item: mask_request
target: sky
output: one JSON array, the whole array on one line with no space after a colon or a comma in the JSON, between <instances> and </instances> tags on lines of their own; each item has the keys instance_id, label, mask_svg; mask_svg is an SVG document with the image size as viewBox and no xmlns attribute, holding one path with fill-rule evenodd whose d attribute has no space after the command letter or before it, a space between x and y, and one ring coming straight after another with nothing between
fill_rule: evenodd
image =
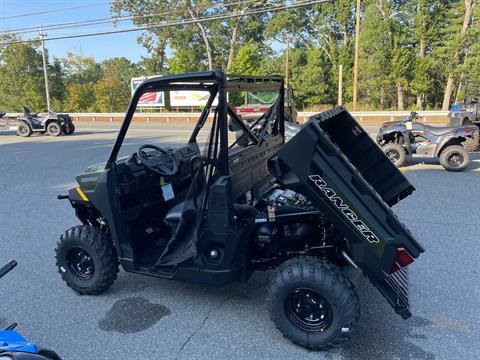
<instances>
[{"instance_id":1,"label":"sky","mask_svg":"<svg viewBox=\"0 0 480 360\"><path fill-rule=\"evenodd\" d=\"M30 27L37 27L59 23L75 21L88 20L110 17L109 6L109 0L0 0L0 32L8 30ZM131 32L111 35L59 40L46 41L45 45L48 49L50 57L62 57L69 51L86 56L90 56L99 61L114 57L124 57L135 62L147 54L145 49L137 43L136 38L142 32ZM66 35L83 32L91 32L114 29L113 24L99 24L82 28L66 29L47 32L47 35ZM6 19L4 18L30 13L67 8L76 7L78 9L67 10L51 13ZM23 35L31 37L36 34Z\"/></svg>"}]
</instances>

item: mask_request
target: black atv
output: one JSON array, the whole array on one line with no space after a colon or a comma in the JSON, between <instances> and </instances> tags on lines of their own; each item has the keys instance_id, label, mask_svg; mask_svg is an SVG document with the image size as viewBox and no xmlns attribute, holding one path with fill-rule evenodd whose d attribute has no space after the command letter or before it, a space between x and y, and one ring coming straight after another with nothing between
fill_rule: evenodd
<instances>
[{"instance_id":1,"label":"black atv","mask_svg":"<svg viewBox=\"0 0 480 360\"><path fill-rule=\"evenodd\" d=\"M412 112L409 116L400 121L384 123L380 129L377 138L377 142L390 160L398 167L404 166L407 156L434 157L438 157L441 165L448 171L461 171L468 167L471 161L469 153L477 149L479 137L479 131L477 127L473 125L469 126L453 127L439 127L429 126L415 120L419 118L417 112Z\"/></svg>"},{"instance_id":2,"label":"black atv","mask_svg":"<svg viewBox=\"0 0 480 360\"><path fill-rule=\"evenodd\" d=\"M63 134L70 135L74 133L75 129L72 119L68 114L59 114L52 110L45 110L44 114L31 113L28 107L23 107L23 114L17 118L17 136L27 137L31 136L35 132L43 134L47 133L52 136L59 136Z\"/></svg>"},{"instance_id":3,"label":"black atv","mask_svg":"<svg viewBox=\"0 0 480 360\"><path fill-rule=\"evenodd\" d=\"M220 71L156 77L146 80L136 89L115 143L106 163L92 166L75 178L79 185L58 198L68 199L82 224L69 229L61 236L56 249L56 261L61 278L79 294L98 294L108 289L116 279L120 263L125 271L214 287L218 287L235 282L246 282L254 271L275 269L268 293L268 302L271 318L284 336L301 346L315 350L326 349L341 343L350 337L360 316L360 302L353 285L341 269L348 266L362 271L403 318L409 318L407 266L425 250L391 210L391 206L412 193L414 188L349 114L342 107L314 116L289 142L285 144L284 83L281 77L226 76ZM187 143L175 149L155 144L142 144L135 153L123 158L118 157L140 97L147 91L205 91L211 94ZM227 103L227 92L272 91L280 92L276 102L249 128ZM211 128L204 152L200 150L196 135L207 125ZM228 133L239 129L244 133L238 139ZM218 104L213 111L212 104L217 96ZM211 110L214 114L207 123Z\"/></svg>"}]
</instances>

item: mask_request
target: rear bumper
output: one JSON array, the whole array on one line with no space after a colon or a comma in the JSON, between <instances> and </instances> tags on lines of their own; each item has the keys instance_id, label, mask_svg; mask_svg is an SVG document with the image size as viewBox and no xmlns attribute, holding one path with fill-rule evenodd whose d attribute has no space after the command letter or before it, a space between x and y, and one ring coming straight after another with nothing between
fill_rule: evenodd
<instances>
[{"instance_id":1,"label":"rear bumper","mask_svg":"<svg viewBox=\"0 0 480 360\"><path fill-rule=\"evenodd\" d=\"M399 314L404 320L412 316L409 307L409 297L408 274L408 268L403 268L395 273L391 274L380 280L376 281L371 281L374 285L389 303L398 315Z\"/></svg>"}]
</instances>

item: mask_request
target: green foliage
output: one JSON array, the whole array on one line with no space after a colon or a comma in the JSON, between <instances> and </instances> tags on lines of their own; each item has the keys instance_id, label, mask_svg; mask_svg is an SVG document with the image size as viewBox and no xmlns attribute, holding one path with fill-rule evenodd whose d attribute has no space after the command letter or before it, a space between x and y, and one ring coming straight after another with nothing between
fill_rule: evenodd
<instances>
[{"instance_id":1,"label":"green foliage","mask_svg":"<svg viewBox=\"0 0 480 360\"><path fill-rule=\"evenodd\" d=\"M313 109L336 103L339 79L338 66L343 65L343 99L347 106L352 99L356 0L342 0L272 13L236 17L213 22L197 22L200 17L243 12L273 4L292 3L285 0L245 2L226 2L218 0L112 0L111 6L112 15L133 15L135 24L141 26L157 24L163 21L183 21L182 26L148 29L137 39L149 54L135 65L125 58L114 58L99 63L92 58L69 53L63 59L53 59L48 65L51 97L54 108L60 111L124 111L130 98L130 81L131 77L221 69L230 73L239 73L255 75L285 74L286 44L290 43L289 66L289 84L294 88L297 107ZM366 109L427 108L434 109L441 107L447 90L447 80L453 81L451 88L454 96L461 97L461 92L454 93L461 78L480 79L480 4L475 0L362 0L362 14L359 68L359 108ZM38 43L9 44L0 49L0 108L9 111L19 111L24 104L36 110L45 108L45 92L40 48ZM473 4L471 16L464 22L469 3ZM231 98L232 103L240 103L242 98ZM5 36L3 40L16 40Z\"/></svg>"},{"instance_id":2,"label":"green foliage","mask_svg":"<svg viewBox=\"0 0 480 360\"><path fill-rule=\"evenodd\" d=\"M27 44L17 43L5 47L0 49L0 108L5 111L21 111L23 106L27 106L32 109L43 108L45 103L45 90L43 77L42 60L42 56L38 49L38 44L26 43ZM6 40L15 40L15 38L6 38Z\"/></svg>"},{"instance_id":3,"label":"green foliage","mask_svg":"<svg viewBox=\"0 0 480 360\"><path fill-rule=\"evenodd\" d=\"M262 45L252 40L250 40L245 44L241 46L236 55L230 70L231 73L239 74L252 75L264 75L265 73L264 69L266 65L264 64L269 60L268 51Z\"/></svg>"}]
</instances>

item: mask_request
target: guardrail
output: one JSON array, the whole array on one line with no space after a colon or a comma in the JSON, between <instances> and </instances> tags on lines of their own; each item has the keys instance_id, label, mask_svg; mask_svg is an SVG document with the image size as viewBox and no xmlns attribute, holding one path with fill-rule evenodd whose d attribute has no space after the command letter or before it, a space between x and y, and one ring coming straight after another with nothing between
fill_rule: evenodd
<instances>
[{"instance_id":1,"label":"guardrail","mask_svg":"<svg viewBox=\"0 0 480 360\"><path fill-rule=\"evenodd\" d=\"M170 112L160 113L139 113L135 114L133 121L143 123L187 124L194 123L198 120L199 113L174 113ZM372 111L368 112L352 112L352 114L361 124L368 125L375 125L390 121L394 121L399 120L403 117L409 115L410 111ZM121 122L124 118L125 113L69 113L75 122ZM424 111L418 113L425 123L441 124L445 124L449 122L448 117L448 112L440 111ZM303 123L312 115L316 112L298 112L298 121ZM6 116L13 117L20 115L11 113Z\"/></svg>"}]
</instances>

